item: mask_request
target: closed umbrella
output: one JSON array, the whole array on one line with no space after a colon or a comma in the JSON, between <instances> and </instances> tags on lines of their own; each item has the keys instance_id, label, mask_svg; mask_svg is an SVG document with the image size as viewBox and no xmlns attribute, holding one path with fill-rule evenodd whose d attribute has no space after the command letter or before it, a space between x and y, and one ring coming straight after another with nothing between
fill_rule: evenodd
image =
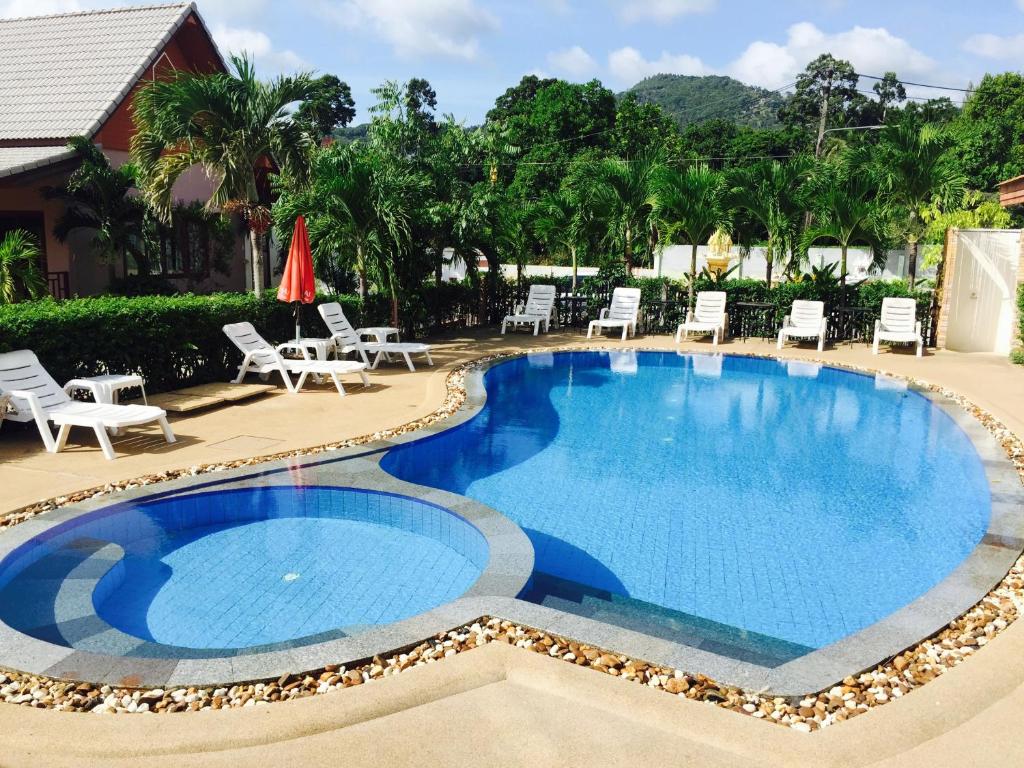
<instances>
[{"instance_id":1,"label":"closed umbrella","mask_svg":"<svg viewBox=\"0 0 1024 768\"><path fill-rule=\"evenodd\" d=\"M279 301L294 303L295 311L296 343L301 339L300 323L300 307L302 303L308 304L314 302L316 291L312 257L307 230L303 216L299 215L296 220L289 252L277 297Z\"/></svg>"}]
</instances>

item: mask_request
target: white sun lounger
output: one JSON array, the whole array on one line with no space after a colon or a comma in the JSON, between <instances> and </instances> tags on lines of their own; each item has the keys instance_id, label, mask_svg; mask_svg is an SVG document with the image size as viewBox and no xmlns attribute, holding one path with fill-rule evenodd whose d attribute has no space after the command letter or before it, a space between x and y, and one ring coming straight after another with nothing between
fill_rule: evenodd
<instances>
[{"instance_id":1,"label":"white sun lounger","mask_svg":"<svg viewBox=\"0 0 1024 768\"><path fill-rule=\"evenodd\" d=\"M923 355L923 339L920 321L916 321L916 301L912 298L887 297L883 299L880 319L875 321L872 353L878 355L880 342L916 344L916 353L919 358Z\"/></svg>"},{"instance_id":2,"label":"white sun lounger","mask_svg":"<svg viewBox=\"0 0 1024 768\"><path fill-rule=\"evenodd\" d=\"M786 339L790 338L805 339L817 339L818 343L817 347L819 352L823 350L827 328L827 320L824 315L824 303L819 301L795 300L793 304L790 314L785 316L783 324L778 333L777 349L782 349Z\"/></svg>"},{"instance_id":3,"label":"white sun lounger","mask_svg":"<svg viewBox=\"0 0 1024 768\"><path fill-rule=\"evenodd\" d=\"M308 357L308 351L303 350L304 360L294 360L283 358L279 348L274 347L257 333L251 323L241 322L223 326L224 332L244 356L238 375L231 383L241 383L247 373L266 375L275 372L280 373L289 392L293 394L300 391L308 375L331 376L340 395L345 396L345 390L339 377L344 374L359 373L364 386L370 386L365 364L361 362L332 360L313 360ZM298 381L293 385L290 373L298 374Z\"/></svg>"},{"instance_id":4,"label":"white sun lounger","mask_svg":"<svg viewBox=\"0 0 1024 768\"><path fill-rule=\"evenodd\" d=\"M27 349L0 354L0 392L10 396L15 412L5 415L8 420L25 422L34 420L47 451L55 454L65 447L70 428L76 426L93 429L105 457L110 461L116 458L107 430L118 430L126 427L155 422L159 425L168 443L175 443L175 437L167 421L165 411L155 406L143 405L123 405L72 400L67 390L78 385L77 380L70 382L63 390L41 364L35 354ZM51 420L59 429L55 440L48 425Z\"/></svg>"},{"instance_id":5,"label":"white sun lounger","mask_svg":"<svg viewBox=\"0 0 1024 768\"><path fill-rule=\"evenodd\" d=\"M319 305L318 311L331 332L338 356L354 351L360 356L364 363L372 369L376 369L381 358L393 354L402 355L410 371L416 371L410 356L416 354L425 355L428 365L433 365L429 345L421 343L407 342L371 342L363 341L359 333L346 318L340 305L336 301ZM366 352L376 353L371 366Z\"/></svg>"},{"instance_id":6,"label":"white sun lounger","mask_svg":"<svg viewBox=\"0 0 1024 768\"><path fill-rule=\"evenodd\" d=\"M599 319L589 322L587 338L591 339L595 328L601 331L610 328L622 328L622 334L621 340L625 341L628 335L635 335L641 295L641 290L637 288L618 287L614 289L610 307L601 309Z\"/></svg>"},{"instance_id":7,"label":"white sun lounger","mask_svg":"<svg viewBox=\"0 0 1024 768\"><path fill-rule=\"evenodd\" d=\"M501 332L503 336L506 332L506 327L511 324L514 330L518 325L533 325L533 335L537 335L542 324L545 332L549 330L551 320L554 309L556 294L555 285L531 285L526 302L517 306L513 314L507 316L503 319Z\"/></svg>"},{"instance_id":8,"label":"white sun lounger","mask_svg":"<svg viewBox=\"0 0 1024 768\"><path fill-rule=\"evenodd\" d=\"M677 344L686 339L690 333L712 333L712 345L716 346L721 338L725 335L729 318L726 312L726 293L717 291L702 291L697 294L695 306L692 310L688 310L686 321L678 327L675 339Z\"/></svg>"}]
</instances>

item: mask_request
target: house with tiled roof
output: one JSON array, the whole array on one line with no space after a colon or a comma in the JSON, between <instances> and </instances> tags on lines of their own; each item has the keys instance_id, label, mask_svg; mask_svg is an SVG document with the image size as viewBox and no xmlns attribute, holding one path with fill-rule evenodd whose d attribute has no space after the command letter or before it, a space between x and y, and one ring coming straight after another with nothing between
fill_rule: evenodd
<instances>
[{"instance_id":1,"label":"house with tiled roof","mask_svg":"<svg viewBox=\"0 0 1024 768\"><path fill-rule=\"evenodd\" d=\"M206 73L225 70L225 64L193 2L0 20L0 169L0 238L10 229L24 228L40 238L51 292L58 297L95 294L105 290L112 277L123 277L133 265L104 263L92 253L86 232L60 243L52 228L62 212L62 203L43 194L46 189L59 187L78 163L78 155L67 147L68 138L84 135L99 147L115 167L127 160L133 129L130 100L141 84L180 69ZM195 290L244 288L244 247L241 240L222 272L210 269L209 245L182 226L161 234L160 258L155 270L174 284ZM208 199L211 183L202 170L195 167L175 186L175 198L182 202Z\"/></svg>"}]
</instances>

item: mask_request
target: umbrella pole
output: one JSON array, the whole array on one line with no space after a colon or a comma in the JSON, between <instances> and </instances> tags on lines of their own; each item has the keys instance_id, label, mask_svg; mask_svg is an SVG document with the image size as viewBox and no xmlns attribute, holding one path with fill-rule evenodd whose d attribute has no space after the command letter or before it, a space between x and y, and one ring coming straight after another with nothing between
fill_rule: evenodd
<instances>
[{"instance_id":1,"label":"umbrella pole","mask_svg":"<svg viewBox=\"0 0 1024 768\"><path fill-rule=\"evenodd\" d=\"M294 310L295 326L296 338L295 340L297 345L300 341L301 336L300 329L300 303L296 301Z\"/></svg>"}]
</instances>

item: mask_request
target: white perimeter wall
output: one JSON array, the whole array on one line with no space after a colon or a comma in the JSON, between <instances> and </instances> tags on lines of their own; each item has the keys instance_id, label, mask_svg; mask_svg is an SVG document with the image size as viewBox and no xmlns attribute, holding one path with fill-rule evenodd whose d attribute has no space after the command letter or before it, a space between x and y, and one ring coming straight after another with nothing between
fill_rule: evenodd
<instances>
[{"instance_id":1,"label":"white perimeter wall","mask_svg":"<svg viewBox=\"0 0 1024 768\"><path fill-rule=\"evenodd\" d=\"M662 276L677 279L682 278L690 273L691 246L668 246L656 261L653 269L635 269L636 276L647 277ZM759 279L765 279L766 265L763 248L754 248L742 259L738 248L733 248L730 267L740 264L740 268L731 276ZM871 257L869 251L858 248L848 250L848 269L851 281L867 278ZM905 278L907 273L906 255L904 251L891 251L888 256L884 271L870 275L874 278L887 279ZM809 249L809 264L819 267L840 262L840 250L834 247ZM526 265L524 271L527 276L546 277L571 276L571 267L540 265ZM465 276L465 267L460 263L445 268L446 279L460 279ZM698 246L697 272L707 265L708 246ZM921 280L935 277L935 268L921 269L919 254L918 276ZM578 273L581 277L597 275L597 267L579 267ZM507 276L513 276L517 273L515 265L506 265L501 268ZM777 263L773 272L773 279L781 278L781 270ZM803 268L809 272L809 265Z\"/></svg>"}]
</instances>

